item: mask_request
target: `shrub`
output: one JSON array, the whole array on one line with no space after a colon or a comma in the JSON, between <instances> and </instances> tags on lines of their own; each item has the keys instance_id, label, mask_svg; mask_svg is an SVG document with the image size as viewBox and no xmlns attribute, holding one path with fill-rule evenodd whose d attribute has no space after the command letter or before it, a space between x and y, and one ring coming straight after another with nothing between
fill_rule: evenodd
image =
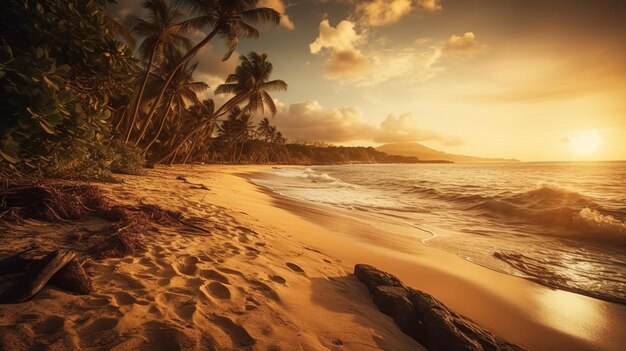
<instances>
[{"instance_id":1,"label":"shrub","mask_svg":"<svg viewBox=\"0 0 626 351\"><path fill-rule=\"evenodd\" d=\"M131 50L116 40L107 27L107 17L97 2L74 0L10 0L3 3L0 20L0 168L12 168L24 171L78 169L95 161L90 159L109 137L111 126L109 119L117 104L111 97L128 95L137 71L136 61Z\"/></svg>"},{"instance_id":2,"label":"shrub","mask_svg":"<svg viewBox=\"0 0 626 351\"><path fill-rule=\"evenodd\" d=\"M113 140L109 146L109 153L111 156L110 170L114 173L121 174L140 175L144 174L144 169L146 161L140 148L133 145L125 144L118 140Z\"/></svg>"}]
</instances>

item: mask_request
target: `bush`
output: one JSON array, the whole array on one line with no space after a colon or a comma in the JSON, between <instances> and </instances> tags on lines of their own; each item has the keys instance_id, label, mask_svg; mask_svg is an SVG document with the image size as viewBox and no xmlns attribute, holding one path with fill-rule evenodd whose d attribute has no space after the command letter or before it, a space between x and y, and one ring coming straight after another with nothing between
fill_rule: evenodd
<instances>
[{"instance_id":1,"label":"bush","mask_svg":"<svg viewBox=\"0 0 626 351\"><path fill-rule=\"evenodd\" d=\"M92 166L90 159L110 136L112 110L116 111L119 106L111 97L128 95L136 74L136 62L131 49L116 40L107 27L107 17L99 6L102 2L71 0L11 0L4 3L0 16L0 169L12 168L27 172L34 170L48 170L57 171Z\"/></svg>"},{"instance_id":2,"label":"bush","mask_svg":"<svg viewBox=\"0 0 626 351\"><path fill-rule=\"evenodd\" d=\"M144 169L146 161L142 153L142 150L136 146L132 145L128 145L118 140L113 140L108 148L111 158L110 168L111 172L119 174L140 175L144 174Z\"/></svg>"}]
</instances>

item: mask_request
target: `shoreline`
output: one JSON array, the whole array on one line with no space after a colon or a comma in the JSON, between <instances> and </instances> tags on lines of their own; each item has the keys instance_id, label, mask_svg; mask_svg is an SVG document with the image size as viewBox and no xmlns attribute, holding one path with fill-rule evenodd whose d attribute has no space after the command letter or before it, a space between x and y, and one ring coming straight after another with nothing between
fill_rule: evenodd
<instances>
[{"instance_id":1,"label":"shoreline","mask_svg":"<svg viewBox=\"0 0 626 351\"><path fill-rule=\"evenodd\" d=\"M626 320L626 310L623 306L548 288L521 278L500 273L466 261L451 253L419 243L415 245L415 228L366 216L355 217L351 212L286 198L250 182L249 175L269 171L272 166L190 165L152 168L145 176L120 176L124 184L97 184L114 203L133 205L144 203L208 220L211 236L197 236L176 228L159 227L157 232L148 233L145 251L133 256L88 261L86 269L94 281L96 293L77 297L48 287L28 303L0 307L0 348L23 350L46 346L51 349L92 350L240 349L254 345L253 349L306 350L338 349L353 350L421 350L421 346L399 330L395 323L375 307L365 287L352 274L356 262L370 264L397 276L409 286L431 294L456 312L465 315L500 337L531 350L619 350L626 341L621 329ZM47 224L30 220L7 231L0 239L3 255L37 242L46 249L55 247L72 248L81 257L81 245L105 225L102 220L85 219L74 222Z\"/></svg>"},{"instance_id":2,"label":"shoreline","mask_svg":"<svg viewBox=\"0 0 626 351\"><path fill-rule=\"evenodd\" d=\"M355 216L342 209L289 198L252 182L249 174L237 174L273 200L271 204L313 223L324 223L326 229L360 246L369 261L338 252L334 253L355 263L362 262L380 267L396 275L410 286L430 293L456 311L473 319L498 335L529 349L556 350L567 348L574 349L597 349L618 350L626 341L626 336L620 335L620 325L626 322L626 306L576 293L551 288L524 278L504 273L466 260L450 252L419 242L422 247L412 252L405 252L402 258L390 257L398 256L398 252L374 246L380 241L380 237L373 239L356 231L369 231L353 222L363 221L363 216ZM410 272L412 268L434 278L435 284L429 284ZM324 250L333 251L332 245L325 245ZM392 231L404 226L389 226ZM457 291L464 291L466 295L460 297ZM373 228L380 233L384 233L385 229ZM412 226L401 230L418 230ZM592 311L601 312L603 315L593 315ZM423 255L428 258L420 258L413 255ZM333 220L339 220L342 224L337 225ZM446 285L453 286L447 292ZM498 314L507 316L502 318Z\"/></svg>"}]
</instances>

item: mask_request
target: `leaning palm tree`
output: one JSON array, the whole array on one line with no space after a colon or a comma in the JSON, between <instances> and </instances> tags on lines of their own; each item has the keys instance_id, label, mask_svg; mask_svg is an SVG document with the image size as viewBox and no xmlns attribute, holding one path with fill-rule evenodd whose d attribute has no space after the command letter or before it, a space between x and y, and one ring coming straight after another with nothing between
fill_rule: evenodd
<instances>
[{"instance_id":1,"label":"leaning palm tree","mask_svg":"<svg viewBox=\"0 0 626 351\"><path fill-rule=\"evenodd\" d=\"M245 104L239 113L241 115L245 113L252 114L258 111L263 111L266 107L270 110L272 114L276 114L276 107L268 91L282 91L287 90L287 84L281 80L269 80L273 69L272 65L267 59L267 55L263 54L259 54L252 52L247 57L243 56L240 57L241 63L236 69L234 74L230 75L225 84L220 85L216 90L217 94L229 93L235 95L215 112L213 120L222 116L241 104ZM157 164L175 153L177 148L187 141L192 136L204 128L207 122L201 122L184 135L176 145L162 156L154 159L150 164Z\"/></svg>"},{"instance_id":2,"label":"leaning palm tree","mask_svg":"<svg viewBox=\"0 0 626 351\"><path fill-rule=\"evenodd\" d=\"M164 95L167 88L174 76L176 71L194 56L205 45L218 35L226 39L227 52L222 60L227 60L235 50L240 38L259 38L259 31L247 22L261 23L269 22L277 25L280 21L280 14L272 9L258 6L259 0L178 0L178 2L187 5L191 13L199 15L185 22L185 26L197 28L205 26L212 28L205 38L199 42L183 56L165 79L156 99L149 112L147 118L151 119Z\"/></svg>"},{"instance_id":3,"label":"leaning palm tree","mask_svg":"<svg viewBox=\"0 0 626 351\"><path fill-rule=\"evenodd\" d=\"M143 149L144 154L148 151L160 135L173 105L175 114L181 117L185 115L187 105L193 106L202 104L197 95L210 87L204 82L194 81L193 76L194 72L197 67L197 63L190 66L183 67L183 70L179 71L170 86L168 100L164 107L160 124L155 134ZM137 145L146 137L148 123L145 123L137 139Z\"/></svg>"},{"instance_id":4,"label":"leaning palm tree","mask_svg":"<svg viewBox=\"0 0 626 351\"><path fill-rule=\"evenodd\" d=\"M287 84L281 80L269 80L273 71L273 65L267 60L268 56L265 54L259 54L255 52L251 52L248 56L240 56L241 63L236 69L234 74L229 75L225 83L219 86L216 90L216 94L234 94L234 98L228 102L233 105L238 105L246 101L245 106L241 109L241 113L251 113L260 112L264 114L266 106L274 116L277 111L276 105L267 91L283 91L287 90ZM221 108L230 108L227 103Z\"/></svg>"},{"instance_id":5,"label":"leaning palm tree","mask_svg":"<svg viewBox=\"0 0 626 351\"><path fill-rule=\"evenodd\" d=\"M271 127L269 119L265 116L259 123L257 130L258 134L262 137L264 141L268 141L268 136L269 128Z\"/></svg>"},{"instance_id":6,"label":"leaning palm tree","mask_svg":"<svg viewBox=\"0 0 626 351\"><path fill-rule=\"evenodd\" d=\"M124 138L126 143L128 143L138 115L146 86L154 65L161 65L169 58L175 57L179 49L189 50L193 45L189 38L185 36L192 28L187 25L182 25L176 22L183 18L183 14L165 0L145 0L142 6L149 11L147 20L142 19L134 16L130 16L128 21L131 27L131 31L144 39L139 48L139 53L142 59L147 62L146 67L146 71L134 101L134 105L132 113L130 117L130 125ZM147 118L143 128L145 130L150 122Z\"/></svg>"}]
</instances>

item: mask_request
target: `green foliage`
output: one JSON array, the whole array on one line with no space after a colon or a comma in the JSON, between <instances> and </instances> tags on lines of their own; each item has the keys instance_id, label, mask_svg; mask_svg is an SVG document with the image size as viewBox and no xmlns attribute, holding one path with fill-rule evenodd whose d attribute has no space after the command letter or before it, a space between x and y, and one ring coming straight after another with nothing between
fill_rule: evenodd
<instances>
[{"instance_id":1,"label":"green foliage","mask_svg":"<svg viewBox=\"0 0 626 351\"><path fill-rule=\"evenodd\" d=\"M111 163L110 164L110 169L113 173L135 175L140 175L144 174L144 168L146 162L141 149L134 145L124 143L118 140L114 140L108 145Z\"/></svg>"},{"instance_id":2,"label":"green foliage","mask_svg":"<svg viewBox=\"0 0 626 351\"><path fill-rule=\"evenodd\" d=\"M3 10L0 14L0 115L0 166L27 169L31 168L51 170L65 169L68 165L88 164L89 158L96 154L110 133L110 116L117 107L110 97L128 94L136 74L136 63L131 50L115 40L107 28L107 18L95 2L75 0L52 0L40 2L33 0L10 0L3 4Z\"/></svg>"}]
</instances>

